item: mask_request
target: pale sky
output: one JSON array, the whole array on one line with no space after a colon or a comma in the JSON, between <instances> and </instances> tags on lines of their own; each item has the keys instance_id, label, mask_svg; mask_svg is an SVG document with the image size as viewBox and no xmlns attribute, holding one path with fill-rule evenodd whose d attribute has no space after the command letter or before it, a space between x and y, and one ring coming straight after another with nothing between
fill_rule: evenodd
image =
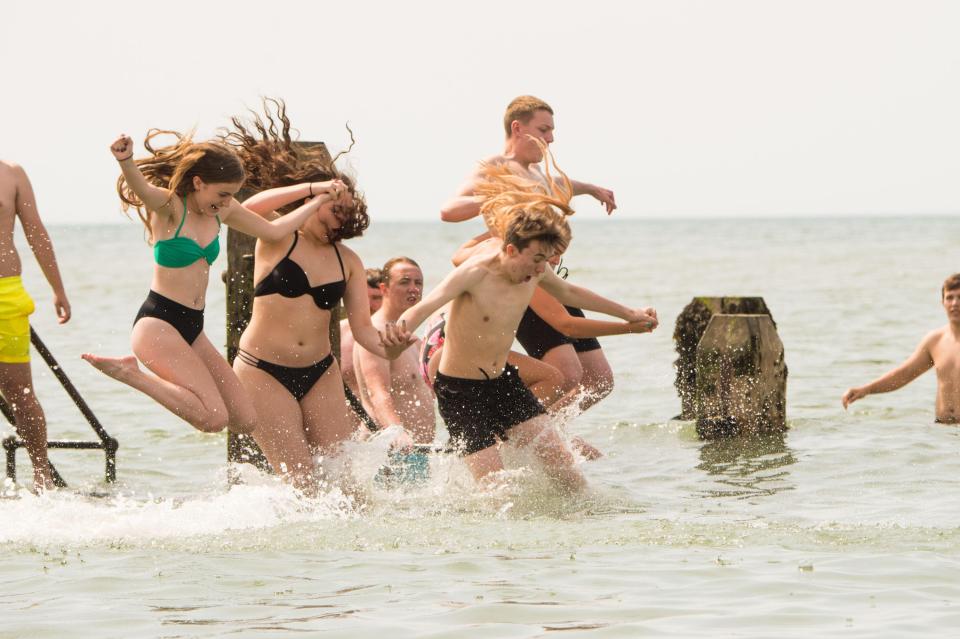
<instances>
[{"instance_id":1,"label":"pale sky","mask_svg":"<svg viewBox=\"0 0 960 639\"><path fill-rule=\"evenodd\" d=\"M348 163L367 196L373 220L437 219L440 204L453 193L477 159L503 150L502 112L515 95L533 94L549 102L556 112L556 161L573 177L614 189L623 219L683 216L751 216L944 213L960 212L960 1L738 0L584 1L382 2L202 1L58 3L20 0L5 4L0 33L3 79L0 157L23 164L35 185L42 215L50 223L122 221L113 185L118 171L107 147L119 132L129 133L140 146L147 128L196 129L204 138L265 95L283 98L303 140L325 140L335 153L349 143L343 124L349 121L359 141ZM581 197L576 202L584 217L601 217L599 204Z\"/></svg>"}]
</instances>

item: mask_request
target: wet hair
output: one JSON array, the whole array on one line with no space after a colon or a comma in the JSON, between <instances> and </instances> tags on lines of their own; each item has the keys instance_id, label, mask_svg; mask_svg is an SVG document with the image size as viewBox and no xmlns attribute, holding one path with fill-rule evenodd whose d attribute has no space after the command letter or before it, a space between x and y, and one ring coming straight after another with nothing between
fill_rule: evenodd
<instances>
[{"instance_id":1,"label":"wet hair","mask_svg":"<svg viewBox=\"0 0 960 639\"><path fill-rule=\"evenodd\" d=\"M221 131L220 135L223 142L235 150L248 174L247 187L254 192L290 185L339 179L345 184L352 198L352 204L334 204L333 211L341 225L330 240L338 241L360 236L370 226L366 204L353 179L335 167L336 161L351 150L355 142L352 130L347 126L351 139L351 147L331 158L323 144L309 145L297 143L286 110L285 102L277 99L263 98L263 114L251 110L248 122L239 117L231 118L232 127ZM303 200L297 200L278 211L284 215L303 204Z\"/></svg>"},{"instance_id":2,"label":"wet hair","mask_svg":"<svg viewBox=\"0 0 960 639\"><path fill-rule=\"evenodd\" d=\"M388 260L381 269L382 275L382 283L389 286L391 270L393 266L399 263L404 263L409 264L419 269L420 267L418 263L411 258L403 256L398 256Z\"/></svg>"},{"instance_id":3,"label":"wet hair","mask_svg":"<svg viewBox=\"0 0 960 639\"><path fill-rule=\"evenodd\" d=\"M952 291L960 288L960 273L956 273L949 276L944 282L941 289L941 299L945 298L945 293L948 291Z\"/></svg>"},{"instance_id":4,"label":"wet hair","mask_svg":"<svg viewBox=\"0 0 960 639\"><path fill-rule=\"evenodd\" d=\"M365 271L367 284L368 288L375 288L379 289L379 286L383 279L381 269L377 268L367 268Z\"/></svg>"},{"instance_id":5,"label":"wet hair","mask_svg":"<svg viewBox=\"0 0 960 639\"><path fill-rule=\"evenodd\" d=\"M504 117L504 126L507 139L511 136L511 125L514 119L524 124L528 123L534 115L536 111L544 110L553 115L553 110L547 103L540 99L533 96L525 95L513 99L507 107Z\"/></svg>"},{"instance_id":6,"label":"wet hair","mask_svg":"<svg viewBox=\"0 0 960 639\"><path fill-rule=\"evenodd\" d=\"M245 179L244 167L239 157L226 145L216 142L193 142L191 133L185 134L166 130L150 129L143 144L151 156L144 158L136 159L135 163L148 182L158 187L168 189L172 199L174 195L184 197L194 191L193 178L198 176L204 183L243 183ZM134 207L152 240L152 232L146 207L121 174L117 182L117 189L124 212ZM168 146L154 147L154 138L167 135L175 137L175 143Z\"/></svg>"},{"instance_id":7,"label":"wet hair","mask_svg":"<svg viewBox=\"0 0 960 639\"><path fill-rule=\"evenodd\" d=\"M557 167L552 155L542 141L534 139L544 152L546 184L515 172L506 164L481 166L481 180L475 188L475 193L483 198L481 213L492 235L502 239L502 249L511 244L522 251L533 241L539 241L558 254L564 252L568 246L572 236L566 217L575 213L570 204L573 194L573 187L567 175ZM550 165L559 173L562 180L558 183L552 179Z\"/></svg>"}]
</instances>

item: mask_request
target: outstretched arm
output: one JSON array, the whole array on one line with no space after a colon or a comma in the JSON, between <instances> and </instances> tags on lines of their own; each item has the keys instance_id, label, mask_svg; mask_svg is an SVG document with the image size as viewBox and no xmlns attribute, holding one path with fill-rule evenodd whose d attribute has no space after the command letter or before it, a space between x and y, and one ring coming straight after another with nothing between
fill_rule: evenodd
<instances>
[{"instance_id":1,"label":"outstretched arm","mask_svg":"<svg viewBox=\"0 0 960 639\"><path fill-rule=\"evenodd\" d=\"M597 320L571 315L563 305L547 293L538 287L535 291L530 303L530 308L550 326L567 337L578 338L596 337L634 333L644 333L649 332L654 329L649 320L630 322L616 322Z\"/></svg>"},{"instance_id":2,"label":"outstretched arm","mask_svg":"<svg viewBox=\"0 0 960 639\"><path fill-rule=\"evenodd\" d=\"M875 380L863 386L850 388L842 396L841 402L845 410L852 403L871 394L891 392L899 389L912 381L931 368L934 364L931 352L931 346L938 336L935 332L927 336L920 344L916 350L904 363Z\"/></svg>"},{"instance_id":3,"label":"outstretched arm","mask_svg":"<svg viewBox=\"0 0 960 639\"><path fill-rule=\"evenodd\" d=\"M486 262L490 259L489 255L476 255L453 270L427 295L418 303L404 312L396 322L412 333L424 321L445 304L476 285L483 278L487 272Z\"/></svg>"},{"instance_id":4,"label":"outstretched arm","mask_svg":"<svg viewBox=\"0 0 960 639\"><path fill-rule=\"evenodd\" d=\"M593 184L571 180L571 184L573 188L574 195L590 195L599 201L606 209L608 216L617 208L613 191Z\"/></svg>"},{"instance_id":5,"label":"outstretched arm","mask_svg":"<svg viewBox=\"0 0 960 639\"><path fill-rule=\"evenodd\" d=\"M28 243L53 292L53 301L59 324L63 324L71 318L71 311L57 263L51 239L40 218L33 189L25 171L18 164L14 169L16 184L16 213L20 220Z\"/></svg>"},{"instance_id":6,"label":"outstretched arm","mask_svg":"<svg viewBox=\"0 0 960 639\"><path fill-rule=\"evenodd\" d=\"M652 308L642 309L631 309L597 294L587 289L572 284L562 279L551 271L547 269L539 284L544 290L563 304L594 311L620 318L628 322L644 322L649 323L651 329L656 327L658 323L656 313Z\"/></svg>"}]
</instances>

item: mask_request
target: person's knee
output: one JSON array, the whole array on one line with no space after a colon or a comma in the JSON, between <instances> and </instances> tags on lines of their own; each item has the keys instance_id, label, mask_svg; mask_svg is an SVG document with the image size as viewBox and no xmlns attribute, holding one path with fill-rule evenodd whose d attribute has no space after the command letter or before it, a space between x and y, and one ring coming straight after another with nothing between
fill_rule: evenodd
<instances>
[{"instance_id":1,"label":"person's knee","mask_svg":"<svg viewBox=\"0 0 960 639\"><path fill-rule=\"evenodd\" d=\"M205 412L193 425L200 431L207 433L215 433L223 431L228 425L229 421L229 416L225 406L221 406Z\"/></svg>"},{"instance_id":2,"label":"person's knee","mask_svg":"<svg viewBox=\"0 0 960 639\"><path fill-rule=\"evenodd\" d=\"M588 392L600 399L604 398L610 394L614 388L614 378L612 370L608 369L598 374L592 375L586 381L585 386Z\"/></svg>"},{"instance_id":3,"label":"person's knee","mask_svg":"<svg viewBox=\"0 0 960 639\"><path fill-rule=\"evenodd\" d=\"M614 387L614 378L613 371L605 360L601 362L596 362L584 367L585 368L581 383L586 392L597 400L602 399L609 395L612 391Z\"/></svg>"},{"instance_id":4,"label":"person's knee","mask_svg":"<svg viewBox=\"0 0 960 639\"><path fill-rule=\"evenodd\" d=\"M559 372L560 378L559 385L564 393L576 387L580 384L583 375L583 369L579 361L575 358L558 357L544 360L555 368Z\"/></svg>"}]
</instances>

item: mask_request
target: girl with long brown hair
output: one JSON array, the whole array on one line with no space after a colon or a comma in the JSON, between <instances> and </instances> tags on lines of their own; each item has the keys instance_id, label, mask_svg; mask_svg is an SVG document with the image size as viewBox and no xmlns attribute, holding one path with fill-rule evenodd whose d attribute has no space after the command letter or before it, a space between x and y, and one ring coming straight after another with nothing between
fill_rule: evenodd
<instances>
[{"instance_id":1,"label":"girl with long brown hair","mask_svg":"<svg viewBox=\"0 0 960 639\"><path fill-rule=\"evenodd\" d=\"M365 269L358 255L341 242L360 235L369 225L365 202L351 179L340 172L324 150L295 145L282 101L265 101L265 116L253 115L251 124L234 117L232 129L223 138L242 157L251 189L266 189L244 202L245 206L269 218L286 219L283 213L310 195L311 183L332 181L346 185L346 191L338 201L326 201L300 229L278 238L261 237L256 243L254 269L254 298L251 320L241 338L234 369L260 415L270 417L259 421L253 436L274 470L310 493L317 488L320 475L314 458L322 455L324 467L341 455L341 445L356 433L356 421L345 399L344 384L329 341L331 310L343 300L355 342L380 356L393 359L409 346L409 334L390 325L382 338L371 323Z\"/></svg>"},{"instance_id":2,"label":"girl with long brown hair","mask_svg":"<svg viewBox=\"0 0 960 639\"><path fill-rule=\"evenodd\" d=\"M106 374L141 391L202 432L217 432L227 426L239 433L251 433L257 421L254 407L233 371L203 332L203 313L210 268L219 253L219 231L222 223L242 232L274 241L287 237L323 207L339 200L345 189L338 181L310 185L311 200L286 217L269 222L233 199L246 179L242 162L229 147L217 142L194 142L189 135L151 129L144 143L150 156L134 160L132 138L122 134L109 148L122 168L117 187L124 209L134 208L146 228L156 262L149 294L136 316L131 337L133 356L110 358L87 353L82 358ZM176 138L172 146L154 147L155 137L166 134ZM138 360L150 371L140 370Z\"/></svg>"}]
</instances>

